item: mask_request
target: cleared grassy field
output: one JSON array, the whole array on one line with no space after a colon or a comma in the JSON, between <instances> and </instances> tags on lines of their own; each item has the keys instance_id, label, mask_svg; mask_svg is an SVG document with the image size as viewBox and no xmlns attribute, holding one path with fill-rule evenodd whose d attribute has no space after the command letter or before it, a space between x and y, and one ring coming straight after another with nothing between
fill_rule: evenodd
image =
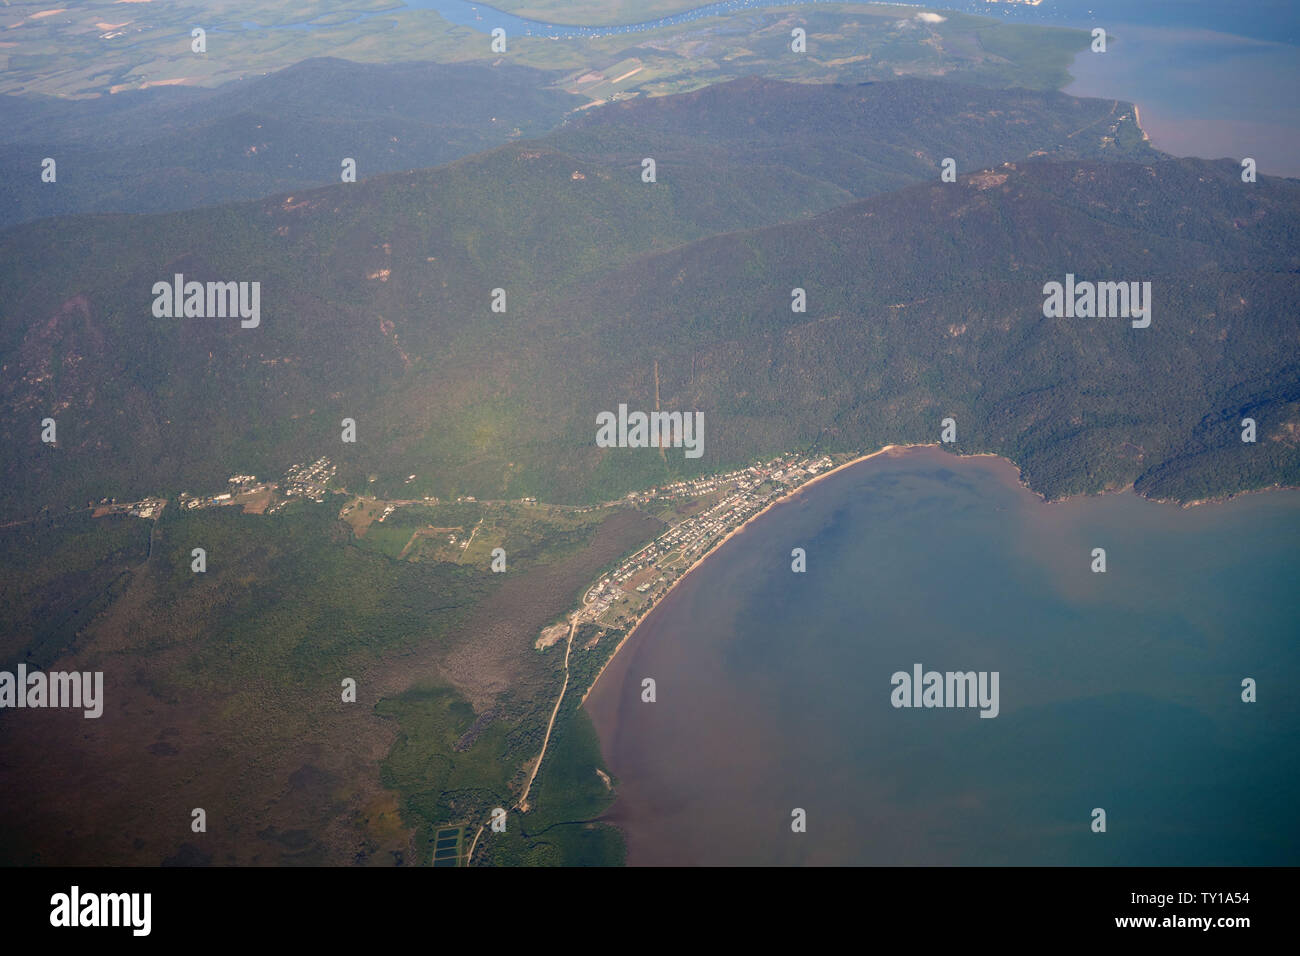
<instances>
[{"instance_id":1,"label":"cleared grassy field","mask_svg":"<svg viewBox=\"0 0 1300 956\"><path fill-rule=\"evenodd\" d=\"M950 13L941 24L920 24L913 11L874 5L801 6L747 10L645 32L580 39L511 37L506 55L492 53L488 34L450 23L431 10L403 8L391 0L326 0L312 5L285 0L199 2L195 0L125 5L98 0L48 16L32 17L52 6L24 2L6 7L5 45L0 45L0 92L87 96L172 85L211 86L281 69L310 57L332 56L367 63L412 61L513 63L572 74L558 86L596 69L606 80L593 90L592 101L630 94L666 94L748 74L821 82L850 82L904 75L957 74L975 82L1055 89L1066 82L1070 54L1086 46L1087 35L1079 31L1053 31ZM699 5L690 0L653 0L649 3L542 0L507 1L502 6L543 20L613 22L639 21ZM808 30L808 52L796 55L790 51L790 31L795 24ZM199 26L206 31L206 53L193 52L191 30ZM627 77L619 62L637 57L639 72Z\"/></svg>"}]
</instances>

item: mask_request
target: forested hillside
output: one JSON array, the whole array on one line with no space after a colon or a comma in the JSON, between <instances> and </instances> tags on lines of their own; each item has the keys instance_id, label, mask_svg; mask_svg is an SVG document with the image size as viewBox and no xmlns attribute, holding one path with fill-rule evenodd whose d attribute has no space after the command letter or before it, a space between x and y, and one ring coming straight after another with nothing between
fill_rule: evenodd
<instances>
[{"instance_id":1,"label":"forested hillside","mask_svg":"<svg viewBox=\"0 0 1300 956\"><path fill-rule=\"evenodd\" d=\"M704 500L632 507L627 492L792 451L869 451L887 443L938 442L943 419L955 420L955 450L1011 456L1032 488L1050 497L1126 486L1184 500L1300 481L1300 180L1243 181L1236 163L1171 158L1150 148L1128 103L916 80L821 87L749 79L677 96L613 104L576 114L554 131L436 166L220 206L146 215L94 214L42 219L0 233L0 548L9 576L0 598L0 653L8 664L102 670L114 694L101 722L48 711L0 723L0 863L428 864L441 841L461 847L495 807L513 808L509 832L477 850L476 863L618 862L623 848L599 817L615 793L586 713L572 706L625 634L629 618L570 626L569 615L601 578ZM596 446L596 416L622 406L703 414L703 454ZM1150 283L1150 319L1045 316L1045 283ZM258 320L246 329L238 315L158 315L154 284L184 281L259 284ZM156 176L159 201L207 201L167 171L167 149L194 167L218 127L181 144L202 103L188 93L175 96L177 128L144 176L122 181L122 197ZM251 83L247 109L221 122L280 115L280 142L292 141L297 101L288 86L263 101ZM285 490L285 469L327 455L337 466L313 502ZM79 135L80 106L57 107L19 123L22 137ZM232 474L282 481L283 497L216 498ZM86 504L173 495L144 519ZM130 107L119 128L86 134L102 153L129 149ZM392 119L431 149L418 131L455 122L413 112ZM334 149L350 132L315 124L312 150ZM213 825L201 842L186 827L193 807L206 807ZM471 119L453 152L497 135ZM253 177L299 174L281 151ZM547 740L526 817L513 812ZM233 146L210 169L245 169ZM210 496L195 510L174 499L183 490ZM1257 420L1258 442L1241 442L1242 418ZM509 574L493 573L497 549L509 555ZM521 113L560 109L522 98ZM353 120L374 105L349 100Z\"/></svg>"},{"instance_id":2,"label":"forested hillside","mask_svg":"<svg viewBox=\"0 0 1300 956\"><path fill-rule=\"evenodd\" d=\"M950 184L919 186L845 206L814 220L712 239L637 262L556 302L543 340L555 343L551 361L579 371L565 395L539 386L521 405L553 397L540 421L567 417L571 454L584 459L600 494L657 478L663 465L631 452L579 451L597 410L620 400L642 408L655 395L654 362L664 407L702 408L709 423L705 468L781 448L870 449L890 442L938 442L942 418L955 417L959 450L998 453L1016 460L1031 488L1052 497L1135 484L1143 494L1188 500L1300 480L1300 250L1293 239L1300 216L1300 182L1272 179L1244 185L1235 163L1171 159L1147 165L1080 163L1012 164ZM1071 274L1088 281L1151 282L1151 326L1137 330L1126 318L1044 318L1043 285ZM807 289L808 313L791 313L791 289ZM1259 442L1241 442L1243 417L1258 421Z\"/></svg>"},{"instance_id":3,"label":"forested hillside","mask_svg":"<svg viewBox=\"0 0 1300 956\"><path fill-rule=\"evenodd\" d=\"M570 418L619 399L604 386L636 352L595 351L586 370L553 353L537 329L557 325L566 335L609 335L599 310L573 312L564 289L690 241L800 219L909 182L936 181L945 156L965 171L1016 158L1153 158L1126 104L1023 91L1002 92L919 81L825 88L747 79L703 92L609 107L537 142L513 144L442 167L244 204L146 218L108 216L44 220L0 236L0 400L6 410L0 435L15 452L5 460L5 510L24 516L37 507L66 508L99 497L173 492L222 480L233 470L272 475L305 456L336 454L348 482L378 472L380 488L417 470L425 493L537 494L579 500L627 483L596 481L590 471L591 436L583 435L575 458ZM253 330L231 319L157 319L151 312L154 285L179 273L187 280L260 282L261 323ZM537 397L514 403L509 390L533 385L547 402L583 381L594 389L558 420L536 421ZM766 449L745 441L710 441L710 465ZM778 276L780 270L718 279L731 297L750 294L756 275ZM937 229L935 241L957 244L949 225L924 224L908 209L898 228ZM672 286L636 286L649 319ZM338 427L345 416L359 422L358 444L341 446ZM924 259L897 262L898 278L932 271ZM40 421L58 421L58 445L40 443ZM492 289L506 290L506 313L492 312ZM835 278L846 297L860 277L843 272ZM656 182L642 181L642 159L657 161ZM751 240L739 235L721 242L741 247ZM566 442L550 441L558 424Z\"/></svg>"},{"instance_id":4,"label":"forested hillside","mask_svg":"<svg viewBox=\"0 0 1300 956\"><path fill-rule=\"evenodd\" d=\"M362 64L331 58L309 59L273 74L233 81L215 89L162 87L85 100L64 100L42 95L7 95L0 98L6 128L0 155L0 227L49 216L91 212L156 212L253 199L280 191L340 182L343 158L355 160L358 179L398 170L437 166L514 139L537 136L552 130L585 100L549 87L555 75L519 66L446 65L434 63ZM55 158L56 182L41 180L42 160Z\"/></svg>"}]
</instances>

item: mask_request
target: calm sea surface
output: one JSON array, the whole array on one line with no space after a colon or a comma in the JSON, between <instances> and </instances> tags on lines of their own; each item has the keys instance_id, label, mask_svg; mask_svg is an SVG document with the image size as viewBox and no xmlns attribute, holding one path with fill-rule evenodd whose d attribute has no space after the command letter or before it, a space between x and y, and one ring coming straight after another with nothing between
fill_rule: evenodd
<instances>
[{"instance_id":1,"label":"calm sea surface","mask_svg":"<svg viewBox=\"0 0 1300 956\"><path fill-rule=\"evenodd\" d=\"M1155 147L1177 156L1255 158L1260 173L1300 177L1300 100L1293 92L1300 88L1300 47L1211 30L1110 23L1106 53L1083 52L1076 56L1070 68L1074 81L1063 90L1071 95L1123 99L1138 104L1142 125Z\"/></svg>"},{"instance_id":2,"label":"calm sea surface","mask_svg":"<svg viewBox=\"0 0 1300 956\"><path fill-rule=\"evenodd\" d=\"M1046 504L1018 484L1014 467L998 458L958 459L931 448L862 462L779 506L726 545L666 598L614 661L587 702L620 794L608 817L625 830L632 864L1300 864L1300 828L1293 809L1300 793L1300 704L1294 690L1300 671L1300 492L1271 492L1188 510L1125 494ZM894 709L890 676L918 664L937 671L998 671L1000 715L981 719L976 709ZM807 573L792 573L790 551L807 549ZM1258 703L1240 700L1245 676L1258 681ZM1089 571L1095 547L1106 548L1107 573ZM807 833L790 832L793 809L807 811ZM1094 807L1107 811L1107 833L1090 831ZM642 678L657 682L657 702L641 702Z\"/></svg>"}]
</instances>

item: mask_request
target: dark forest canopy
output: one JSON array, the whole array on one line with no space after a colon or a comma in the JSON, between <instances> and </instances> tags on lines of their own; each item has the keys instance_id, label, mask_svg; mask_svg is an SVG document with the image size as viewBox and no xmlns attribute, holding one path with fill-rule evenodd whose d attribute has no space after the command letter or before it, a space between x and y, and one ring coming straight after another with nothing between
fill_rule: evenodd
<instances>
[{"instance_id":1,"label":"dark forest canopy","mask_svg":"<svg viewBox=\"0 0 1300 956\"><path fill-rule=\"evenodd\" d=\"M380 492L412 472L436 475L433 493L587 501L796 448L869 449L889 442L936 441L941 418L956 417L960 450L1001 452L1019 462L1031 487L1052 496L1136 483L1142 491L1185 499L1297 481L1296 244L1300 185L1266 177L1247 185L1233 163L1167 159L1149 148L1127 104L1021 90L996 91L921 80L827 87L744 80L688 94L597 109L541 140L505 146L446 166L239 205L149 217L84 217L41 221L0 235L0 347L6 513L217 485L233 471L276 475L294 461L329 453L349 486L377 473ZM624 403L653 408L656 361L663 407L705 412L705 455L697 461L594 446L595 415ZM1119 320L1043 318L1042 286L1071 274L1093 281L1151 281L1155 306L1150 329ZM237 320L152 318L150 288L178 273L198 281L260 281L261 326L242 330ZM39 422L56 416L59 446L41 445ZM1260 442L1241 443L1239 420L1258 419ZM358 444L339 443L341 418L358 421ZM953 155L962 177L940 183L940 162ZM792 288L807 289L808 312L791 312ZM656 183L642 181L643 158L656 158ZM508 295L504 315L489 308L496 288Z\"/></svg>"}]
</instances>

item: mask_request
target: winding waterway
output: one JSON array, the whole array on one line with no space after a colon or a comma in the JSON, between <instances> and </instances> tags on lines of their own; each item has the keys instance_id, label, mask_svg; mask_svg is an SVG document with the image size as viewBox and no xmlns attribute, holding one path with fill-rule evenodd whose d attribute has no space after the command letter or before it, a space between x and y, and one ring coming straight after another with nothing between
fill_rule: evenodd
<instances>
[{"instance_id":1,"label":"winding waterway","mask_svg":"<svg viewBox=\"0 0 1300 956\"><path fill-rule=\"evenodd\" d=\"M1261 173L1300 176L1300 101L1290 94L1300 80L1300 6L1276 0L1242 3L1235 0L1048 0L1036 6L980 0L951 0L932 4L894 3L901 13L922 8L969 13L1013 22L1092 29L1101 25L1108 33L1106 53L1083 52L1072 63L1073 81L1065 90L1075 95L1115 98L1138 103L1145 128L1157 147L1180 156L1254 158ZM349 20L339 22L337 13L324 23L308 21L269 28L247 21L245 29L325 30L342 25L389 17L398 9L433 11L449 23L487 33L500 26L512 37L544 37L559 41L665 30L703 20L780 7L834 4L834 0L724 0L636 23L598 25L550 24L465 0L408 0L396 10L357 13ZM848 11L858 5L837 4Z\"/></svg>"},{"instance_id":2,"label":"winding waterway","mask_svg":"<svg viewBox=\"0 0 1300 956\"><path fill-rule=\"evenodd\" d=\"M981 0L944 0L934 3L895 2L878 6L951 11L1045 25L1083 27L1097 24L1128 23L1215 30L1292 44L1300 43L1300 15L1284 0L1254 0L1253 4L1230 0L1047 0L1037 5ZM672 14L632 23L586 25L569 23L553 24L512 14L486 4L462 0L404 0L408 8L433 10L450 22L484 31L500 26L513 35L577 38L654 30L748 10L818 4L851 8L865 5L832 0L720 0Z\"/></svg>"}]
</instances>

